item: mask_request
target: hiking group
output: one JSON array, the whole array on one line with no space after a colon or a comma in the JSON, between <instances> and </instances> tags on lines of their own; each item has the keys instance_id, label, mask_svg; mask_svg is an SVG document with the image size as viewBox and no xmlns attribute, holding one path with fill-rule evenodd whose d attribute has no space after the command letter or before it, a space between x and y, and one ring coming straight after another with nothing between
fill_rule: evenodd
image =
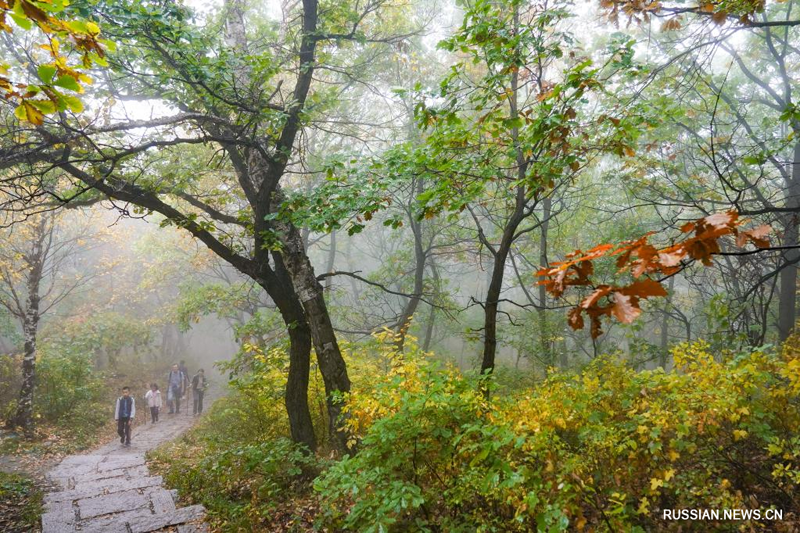
<instances>
[{"instance_id":1,"label":"hiking group","mask_svg":"<svg viewBox=\"0 0 800 533\"><path fill-rule=\"evenodd\" d=\"M203 369L199 369L190 381L184 360L179 363L173 364L166 378L167 386L167 394L166 401L169 409L168 414L179 414L181 399L185 398L186 392L191 388L193 400L193 417L202 414L205 391L209 385ZM122 387L122 395L116 400L114 416L117 423L117 430L122 446L129 447L131 442L131 427L136 415L135 399L130 393L130 387ZM162 406L162 395L157 383L151 383L150 388L144 396L145 402L150 411L151 424L158 422L160 410Z\"/></svg>"}]
</instances>

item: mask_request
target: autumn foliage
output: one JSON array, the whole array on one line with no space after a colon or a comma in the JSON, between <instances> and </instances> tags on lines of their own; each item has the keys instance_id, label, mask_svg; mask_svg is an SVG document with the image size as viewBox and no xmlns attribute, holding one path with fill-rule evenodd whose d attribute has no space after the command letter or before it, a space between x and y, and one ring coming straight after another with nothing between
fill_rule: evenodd
<instances>
[{"instance_id":1,"label":"autumn foliage","mask_svg":"<svg viewBox=\"0 0 800 533\"><path fill-rule=\"evenodd\" d=\"M601 317L613 317L623 323L632 323L641 313L640 300L668 295L660 282L677 273L693 262L700 262L707 267L712 265L714 255L722 253L722 237L734 237L736 246L743 247L750 243L759 248L769 247L768 235L772 228L765 224L749 230L740 229L743 221L735 211L714 214L685 224L680 228L683 236L671 245L659 248L650 242L653 231L638 239L624 242L619 245L601 244L586 252L577 250L567 255L566 260L553 263L550 267L539 270L536 274L544 279L538 281L554 298L561 298L569 287L585 287L593 290L568 312L568 323L574 329L583 329L585 325L584 313L590 318L592 338L597 338L602 332ZM616 266L619 272L628 274L634 281L626 285L595 284L591 278L595 271L594 261L606 257L616 257Z\"/></svg>"},{"instance_id":2,"label":"autumn foliage","mask_svg":"<svg viewBox=\"0 0 800 533\"><path fill-rule=\"evenodd\" d=\"M114 43L100 38L101 28L94 22L70 18L64 14L69 5L69 0L0 0L0 32L13 33L13 25L24 30L30 30L36 27L45 38L35 47L46 52L41 63L30 69L36 72L36 80L24 79L24 71L13 73L14 67L0 60L0 96L18 104L14 115L19 119L37 125L43 124L44 116L67 110L80 113L84 105L74 93L84 93L84 85L91 84L93 80L82 71L95 65L107 66L106 49L114 49ZM69 55L64 49L63 44L79 53L80 62L71 62ZM34 53L26 56L38 59Z\"/></svg>"},{"instance_id":3,"label":"autumn foliage","mask_svg":"<svg viewBox=\"0 0 800 533\"><path fill-rule=\"evenodd\" d=\"M796 529L799 510L793 496L800 487L800 429L798 365L797 339L792 339L782 353L775 350L754 350L742 353L713 353L704 342L678 344L672 349L677 371L668 373L660 369L639 372L613 357L600 357L579 373L557 372L535 388L508 391L487 401L468 376L414 357L395 362L393 369L371 386L348 397L349 425L362 443L358 454L333 465L314 482L322 499L323 523L338 531L711 531L762 530L766 523L662 522L662 509L714 508L783 509L785 532Z\"/></svg>"}]
</instances>

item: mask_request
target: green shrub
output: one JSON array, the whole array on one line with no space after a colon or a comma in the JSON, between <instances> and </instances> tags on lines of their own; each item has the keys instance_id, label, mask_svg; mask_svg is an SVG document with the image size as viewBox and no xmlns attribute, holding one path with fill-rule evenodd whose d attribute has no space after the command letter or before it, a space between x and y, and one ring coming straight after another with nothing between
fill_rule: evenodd
<instances>
[{"instance_id":1,"label":"green shrub","mask_svg":"<svg viewBox=\"0 0 800 533\"><path fill-rule=\"evenodd\" d=\"M638 371L610 358L600 358L578 374L558 373L532 389L487 401L477 391L475 379L423 361L406 359L375 387L352 394L347 403L348 423L361 445L358 453L331 466L314 484L323 502L319 525L338 531L378 532L387 531L653 531L679 527L699 531L735 531L742 527L763 529L769 523L717 522L674 523L661 521L661 509L733 509L777 507L795 519L800 513L794 498L800 486L800 354L764 352L712 355L705 344L679 345L673 352L678 372Z\"/></svg>"},{"instance_id":2,"label":"green shrub","mask_svg":"<svg viewBox=\"0 0 800 533\"><path fill-rule=\"evenodd\" d=\"M74 415L87 415L86 411L97 410L98 405L108 394L102 378L94 371L91 357L84 354L56 355L46 354L37 360L37 382L35 400L35 411L44 420L54 422L67 418L72 419ZM107 407L101 414L107 418L108 414ZM83 419L92 420L91 415Z\"/></svg>"},{"instance_id":3,"label":"green shrub","mask_svg":"<svg viewBox=\"0 0 800 533\"><path fill-rule=\"evenodd\" d=\"M298 494L309 493L311 481L321 468L319 460L286 438L267 437L259 442L236 441L231 437L241 437L243 433L235 429L238 418L230 404L238 402L235 397L222 403L216 401L206 418L183 438L158 449L149 455L153 469L163 475L168 486L175 488L192 503L202 503L207 509L216 527L224 531L253 531L271 520L269 515Z\"/></svg>"}]
</instances>

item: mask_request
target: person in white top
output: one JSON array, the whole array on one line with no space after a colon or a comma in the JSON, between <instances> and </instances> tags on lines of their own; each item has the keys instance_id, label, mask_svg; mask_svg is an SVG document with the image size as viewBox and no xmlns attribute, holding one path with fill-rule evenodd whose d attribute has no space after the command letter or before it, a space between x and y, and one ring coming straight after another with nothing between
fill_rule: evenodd
<instances>
[{"instance_id":1,"label":"person in white top","mask_svg":"<svg viewBox=\"0 0 800 533\"><path fill-rule=\"evenodd\" d=\"M156 383L152 383L149 391L145 394L145 399L150 409L151 417L151 423L155 423L158 422L160 409L162 405L161 393Z\"/></svg>"}]
</instances>

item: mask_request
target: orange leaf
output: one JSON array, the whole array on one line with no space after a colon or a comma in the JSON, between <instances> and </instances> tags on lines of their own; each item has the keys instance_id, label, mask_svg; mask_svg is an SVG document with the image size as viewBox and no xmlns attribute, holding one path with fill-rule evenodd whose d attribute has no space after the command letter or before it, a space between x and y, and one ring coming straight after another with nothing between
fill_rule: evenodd
<instances>
[{"instance_id":1,"label":"orange leaf","mask_svg":"<svg viewBox=\"0 0 800 533\"><path fill-rule=\"evenodd\" d=\"M700 220L701 222L718 228L729 227L738 219L738 212L733 211L722 213L716 213Z\"/></svg>"},{"instance_id":2,"label":"orange leaf","mask_svg":"<svg viewBox=\"0 0 800 533\"><path fill-rule=\"evenodd\" d=\"M633 322L641 313L641 309L639 308L637 298L620 292L614 292L613 295L614 304L612 310L613 314L620 322L628 324Z\"/></svg>"},{"instance_id":3,"label":"orange leaf","mask_svg":"<svg viewBox=\"0 0 800 533\"><path fill-rule=\"evenodd\" d=\"M605 296L611 292L612 287L608 285L601 285L589 296L582 301L580 305L583 309L588 309L595 306L601 297Z\"/></svg>"},{"instance_id":4,"label":"orange leaf","mask_svg":"<svg viewBox=\"0 0 800 533\"><path fill-rule=\"evenodd\" d=\"M630 285L621 289L619 292L630 296L634 296L638 298L661 297L665 297L668 294L665 288L658 282L650 278L645 278L635 281Z\"/></svg>"},{"instance_id":5,"label":"orange leaf","mask_svg":"<svg viewBox=\"0 0 800 533\"><path fill-rule=\"evenodd\" d=\"M575 307L568 312L568 323L570 327L575 330L583 329L584 325L584 320L582 316L582 309L579 307Z\"/></svg>"}]
</instances>

